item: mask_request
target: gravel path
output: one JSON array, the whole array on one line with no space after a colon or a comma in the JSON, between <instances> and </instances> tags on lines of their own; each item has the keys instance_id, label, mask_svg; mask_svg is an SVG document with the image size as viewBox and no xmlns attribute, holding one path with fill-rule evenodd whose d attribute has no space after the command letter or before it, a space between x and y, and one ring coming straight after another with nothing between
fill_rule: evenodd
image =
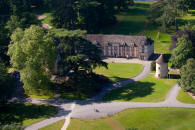
<instances>
[{"instance_id":1,"label":"gravel path","mask_svg":"<svg viewBox=\"0 0 195 130\"><path fill-rule=\"evenodd\" d=\"M135 59L128 60L126 59L125 59L110 58L103 61L110 62L131 63L138 63L144 65L144 68L142 73L135 77L121 82L110 84L106 84L108 85L104 88L102 92L90 99L89 100L81 101L61 100L62 99L56 100L51 100L31 99L27 99L29 100L23 102L38 104L49 104L54 105L59 107L59 111L57 115L56 116L37 123L27 127L25 130L36 130L56 122L62 119L68 119L65 123L62 129L63 130L67 128L71 118L94 119L109 116L129 108L141 108L162 107L174 107L191 108L195 108L195 104L184 104L178 101L177 101L176 97L180 89L179 85L175 85L168 93L165 101L156 103L138 102L107 102L99 101L105 94L114 89L142 79L146 77L150 72L150 62L148 61L142 61Z\"/></svg>"}]
</instances>

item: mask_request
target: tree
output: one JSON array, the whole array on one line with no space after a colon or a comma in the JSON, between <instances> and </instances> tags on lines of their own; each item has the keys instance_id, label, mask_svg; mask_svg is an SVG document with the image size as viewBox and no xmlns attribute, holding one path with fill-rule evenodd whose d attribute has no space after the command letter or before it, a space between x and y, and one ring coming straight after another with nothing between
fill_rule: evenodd
<instances>
[{"instance_id":1,"label":"tree","mask_svg":"<svg viewBox=\"0 0 195 130\"><path fill-rule=\"evenodd\" d=\"M70 84L73 85L79 95L81 91L82 88L92 87L96 84L90 84L86 85L85 82L87 79L91 79L94 83L94 79L91 78L93 74L93 69L94 69L98 66L103 66L107 67L107 63L103 62L101 59L101 54L102 52L100 48L96 45L88 41L83 38L85 36L85 32L80 30L70 31L64 30L60 29L62 30L58 30L58 34L56 35L58 43L58 49L61 50L59 53L60 60L57 65L62 67L57 69L62 70L61 75L62 76L68 76L71 82ZM60 31L62 35L58 35Z\"/></svg>"},{"instance_id":2,"label":"tree","mask_svg":"<svg viewBox=\"0 0 195 130\"><path fill-rule=\"evenodd\" d=\"M5 22L9 16L10 14L10 8L9 1L7 0L0 0L0 16L1 22L0 23L3 22Z\"/></svg>"},{"instance_id":3,"label":"tree","mask_svg":"<svg viewBox=\"0 0 195 130\"><path fill-rule=\"evenodd\" d=\"M193 43L192 44L192 45L195 49L195 30L192 26L191 24L187 24L189 25L185 25L183 28L183 29L180 30L175 33L171 38L172 43L170 47L170 50L174 49L176 46L179 38L184 37L185 35L185 39Z\"/></svg>"},{"instance_id":4,"label":"tree","mask_svg":"<svg viewBox=\"0 0 195 130\"><path fill-rule=\"evenodd\" d=\"M42 28L38 26L33 25L29 28L24 30L20 29L16 29L16 31L12 34L8 52L8 54L10 57L10 62L13 67L20 72L21 76L21 80L24 84L24 88L26 93L35 93L40 94L45 92L44 90L52 89L51 88L50 83L50 79L53 69L54 64L56 60L56 51L54 42L50 34L49 33L45 33L43 29Z\"/></svg>"},{"instance_id":5,"label":"tree","mask_svg":"<svg viewBox=\"0 0 195 130\"><path fill-rule=\"evenodd\" d=\"M153 22L160 23L163 29L163 31L166 31L166 28L170 25L175 25L176 31L178 31L179 30L178 25L178 18L180 9L182 11L188 12L187 11L189 10L190 2L187 2L183 0L159 0L153 4L151 8L150 13L149 19L153 21Z\"/></svg>"},{"instance_id":6,"label":"tree","mask_svg":"<svg viewBox=\"0 0 195 130\"><path fill-rule=\"evenodd\" d=\"M86 30L91 33L98 32L103 28L115 22L115 18L114 13L115 15L115 8L114 10L115 4L116 3L112 0L66 0L57 0L53 5L54 11L54 15L53 24L59 28L64 28L70 30L78 29L85 30Z\"/></svg>"},{"instance_id":7,"label":"tree","mask_svg":"<svg viewBox=\"0 0 195 130\"><path fill-rule=\"evenodd\" d=\"M189 59L187 62L187 64L183 66L180 70L181 79L179 80L179 84L183 89L184 87L184 90L192 92L195 94L195 59Z\"/></svg>"},{"instance_id":8,"label":"tree","mask_svg":"<svg viewBox=\"0 0 195 130\"><path fill-rule=\"evenodd\" d=\"M174 67L179 68L181 68L184 64L185 66L186 62L189 58L193 58L195 56L193 52L192 43L189 41L184 38L186 37L181 37L183 38L178 39L177 47L173 50L172 54L171 63L172 63Z\"/></svg>"},{"instance_id":9,"label":"tree","mask_svg":"<svg viewBox=\"0 0 195 130\"><path fill-rule=\"evenodd\" d=\"M21 28L23 24L22 21L20 21L19 17L12 15L11 14L10 19L7 23L9 31L12 32L17 28Z\"/></svg>"},{"instance_id":10,"label":"tree","mask_svg":"<svg viewBox=\"0 0 195 130\"><path fill-rule=\"evenodd\" d=\"M1 59L0 60L0 67L1 65L0 70L0 107L3 103L4 105L11 96L15 87L14 83L11 76L7 73L7 69L5 65Z\"/></svg>"},{"instance_id":11,"label":"tree","mask_svg":"<svg viewBox=\"0 0 195 130\"><path fill-rule=\"evenodd\" d=\"M9 59L7 55L6 55L9 42L8 31L5 27L5 25L4 24L0 24L0 58L7 63L9 62Z\"/></svg>"},{"instance_id":12,"label":"tree","mask_svg":"<svg viewBox=\"0 0 195 130\"><path fill-rule=\"evenodd\" d=\"M56 0L54 6L55 4L55 11L53 16L54 16L53 22L55 26L56 25L59 28L64 28L69 29L71 30L76 28L77 16L78 18L75 6L75 0ZM59 8L56 8L57 7Z\"/></svg>"}]
</instances>

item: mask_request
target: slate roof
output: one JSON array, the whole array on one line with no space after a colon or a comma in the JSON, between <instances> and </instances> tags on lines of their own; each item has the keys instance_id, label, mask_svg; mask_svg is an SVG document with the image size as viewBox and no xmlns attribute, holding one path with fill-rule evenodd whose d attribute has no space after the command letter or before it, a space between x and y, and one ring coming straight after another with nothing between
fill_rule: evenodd
<instances>
[{"instance_id":1,"label":"slate roof","mask_svg":"<svg viewBox=\"0 0 195 130\"><path fill-rule=\"evenodd\" d=\"M161 64L167 63L165 59L163 54L159 55L161 56L156 60L156 63Z\"/></svg>"},{"instance_id":2,"label":"slate roof","mask_svg":"<svg viewBox=\"0 0 195 130\"><path fill-rule=\"evenodd\" d=\"M123 43L125 43L129 46L133 45L138 46L144 41L145 44L152 44L153 42L153 41L145 36L139 36L123 35L112 35L96 34L88 34L86 37L86 39L92 42L93 43L97 41L98 42L103 46L107 44L108 43L120 43L118 44L123 45Z\"/></svg>"}]
</instances>

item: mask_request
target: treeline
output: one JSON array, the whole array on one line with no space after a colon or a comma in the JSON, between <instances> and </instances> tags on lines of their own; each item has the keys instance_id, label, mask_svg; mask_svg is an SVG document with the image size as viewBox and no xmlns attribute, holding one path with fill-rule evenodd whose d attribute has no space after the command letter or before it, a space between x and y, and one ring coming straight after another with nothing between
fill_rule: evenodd
<instances>
[{"instance_id":1,"label":"treeline","mask_svg":"<svg viewBox=\"0 0 195 130\"><path fill-rule=\"evenodd\" d=\"M51 6L54 11L53 17L54 15L53 24L58 28L64 28L73 30L74 29L80 29L87 30L89 34L90 33L95 33L99 32L106 27L111 25L115 23L116 21L115 15L117 11L125 10L127 9L129 5L133 5L133 0L58 0L50 2L53 4Z\"/></svg>"}]
</instances>

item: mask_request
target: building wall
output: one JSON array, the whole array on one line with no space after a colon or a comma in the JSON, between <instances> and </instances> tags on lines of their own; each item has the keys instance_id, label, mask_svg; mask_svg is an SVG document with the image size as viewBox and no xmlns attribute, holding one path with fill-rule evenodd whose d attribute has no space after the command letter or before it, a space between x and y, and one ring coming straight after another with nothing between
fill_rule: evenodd
<instances>
[{"instance_id":1,"label":"building wall","mask_svg":"<svg viewBox=\"0 0 195 130\"><path fill-rule=\"evenodd\" d=\"M154 52L154 46L153 44L149 45L144 45L144 43L138 47L130 46L120 46L120 44L119 43L115 43L108 46L104 46L102 47L103 51L103 56L108 57L119 57L128 58L126 57L138 58L142 60L148 60L148 59ZM143 48L144 46L144 50Z\"/></svg>"},{"instance_id":2,"label":"building wall","mask_svg":"<svg viewBox=\"0 0 195 130\"><path fill-rule=\"evenodd\" d=\"M156 63L156 72L155 76L158 78L166 78L168 75L168 63L160 64Z\"/></svg>"}]
</instances>

